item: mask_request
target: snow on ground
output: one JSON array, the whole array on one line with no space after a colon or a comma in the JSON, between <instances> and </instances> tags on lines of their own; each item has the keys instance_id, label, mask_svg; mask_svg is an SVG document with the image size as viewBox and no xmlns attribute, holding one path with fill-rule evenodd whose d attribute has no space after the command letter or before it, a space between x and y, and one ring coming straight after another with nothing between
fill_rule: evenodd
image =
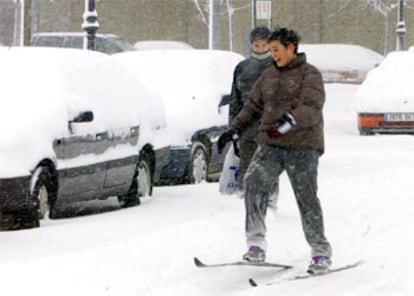
<instances>
[{"instance_id":1,"label":"snow on ground","mask_svg":"<svg viewBox=\"0 0 414 296\"><path fill-rule=\"evenodd\" d=\"M328 97L325 110L326 132L326 152L320 160L319 192L325 215L326 233L332 244L334 266L350 263L361 259L366 262L356 269L300 281L282 282L277 285L253 288L246 282L250 277L266 282L295 273L304 271L310 258L309 248L305 242L299 221L299 216L292 191L285 174L281 178L280 198L277 213L269 212L267 217L269 246L268 261L296 265L293 271L278 274L275 268L235 267L197 269L192 262L194 255L207 262L237 261L246 249L244 241L244 210L242 201L235 197L219 196L217 183L212 183L155 188L153 197L145 199L140 207L119 210L115 197L107 201L76 204L69 208L78 214L68 218L46 221L37 229L0 233L0 261L1 295L18 295L151 295L353 295L413 295L414 291L411 281L414 240L412 233L413 214L412 183L414 140L413 136L359 136L352 104L353 96L359 86L326 85ZM86 215L98 209L99 214Z\"/></svg>"}]
</instances>

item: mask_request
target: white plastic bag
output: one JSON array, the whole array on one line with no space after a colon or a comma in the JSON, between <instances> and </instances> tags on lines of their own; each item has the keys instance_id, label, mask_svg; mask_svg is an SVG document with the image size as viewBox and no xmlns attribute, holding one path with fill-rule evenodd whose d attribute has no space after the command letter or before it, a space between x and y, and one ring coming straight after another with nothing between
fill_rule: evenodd
<instances>
[{"instance_id":1,"label":"white plastic bag","mask_svg":"<svg viewBox=\"0 0 414 296\"><path fill-rule=\"evenodd\" d=\"M219 183L219 191L221 194L228 195L235 194L238 189L238 185L239 163L240 161L238 156L234 153L234 145L231 145L226 154L225 158L222 172L220 176Z\"/></svg>"}]
</instances>

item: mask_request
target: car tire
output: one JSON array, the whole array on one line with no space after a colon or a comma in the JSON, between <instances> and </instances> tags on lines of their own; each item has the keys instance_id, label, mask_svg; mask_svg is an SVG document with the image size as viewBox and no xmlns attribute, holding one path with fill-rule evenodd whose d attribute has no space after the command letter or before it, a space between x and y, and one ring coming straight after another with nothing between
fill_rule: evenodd
<instances>
[{"instance_id":1,"label":"car tire","mask_svg":"<svg viewBox=\"0 0 414 296\"><path fill-rule=\"evenodd\" d=\"M208 161L207 154L205 150L201 144L196 146L194 147L196 147L193 151L191 155L191 159L189 165L188 175L189 183L192 184L196 184L207 181L208 175Z\"/></svg>"},{"instance_id":2,"label":"car tire","mask_svg":"<svg viewBox=\"0 0 414 296\"><path fill-rule=\"evenodd\" d=\"M376 133L368 131L364 130L361 130L360 128L359 133L361 136L371 136L375 134Z\"/></svg>"},{"instance_id":3,"label":"car tire","mask_svg":"<svg viewBox=\"0 0 414 296\"><path fill-rule=\"evenodd\" d=\"M145 153L140 156L140 157L137 170L138 172L136 179L137 179L137 186L138 196L141 197L150 196L152 195L153 187L153 179L152 174L151 163L149 155Z\"/></svg>"},{"instance_id":4,"label":"car tire","mask_svg":"<svg viewBox=\"0 0 414 296\"><path fill-rule=\"evenodd\" d=\"M55 206L56 200L55 196L53 192L52 181L52 175L49 169L43 166L39 166L33 174L33 178L31 183L34 184L30 192L32 207L38 214L32 216L37 216L39 220L46 218L55 218Z\"/></svg>"},{"instance_id":5,"label":"car tire","mask_svg":"<svg viewBox=\"0 0 414 296\"><path fill-rule=\"evenodd\" d=\"M153 186L151 170L151 164L149 156L145 153L140 155L136 170L134 175L131 187L128 193L124 195L118 196L118 200L122 208L125 208L140 205L140 197L151 196L152 194Z\"/></svg>"}]
</instances>

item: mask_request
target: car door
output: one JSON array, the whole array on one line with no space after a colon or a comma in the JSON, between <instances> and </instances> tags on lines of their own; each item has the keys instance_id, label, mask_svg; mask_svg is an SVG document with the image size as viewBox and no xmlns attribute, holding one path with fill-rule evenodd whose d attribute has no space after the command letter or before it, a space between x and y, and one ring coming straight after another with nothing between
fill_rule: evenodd
<instances>
[{"instance_id":1,"label":"car door","mask_svg":"<svg viewBox=\"0 0 414 296\"><path fill-rule=\"evenodd\" d=\"M72 200L76 200L89 199L93 197L99 197L99 194L102 189L108 164L105 153L111 147L107 131L99 131L94 133L74 133L66 137L60 138L55 140L53 146L57 159L58 166L59 192L58 191L59 198L68 198Z\"/></svg>"},{"instance_id":2,"label":"car door","mask_svg":"<svg viewBox=\"0 0 414 296\"><path fill-rule=\"evenodd\" d=\"M137 126L128 128L115 130L112 130L107 138L108 145L114 152L114 157L108 160L108 164L103 187L107 190L111 189L116 192L121 193L126 192L131 184L138 161L139 152L135 148L137 144L139 136L139 127Z\"/></svg>"}]
</instances>

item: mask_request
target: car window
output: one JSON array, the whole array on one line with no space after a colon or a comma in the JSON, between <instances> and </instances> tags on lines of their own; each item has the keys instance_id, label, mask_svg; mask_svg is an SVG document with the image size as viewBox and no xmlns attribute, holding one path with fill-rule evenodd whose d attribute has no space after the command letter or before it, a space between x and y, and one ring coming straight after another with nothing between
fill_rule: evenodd
<instances>
[{"instance_id":1,"label":"car window","mask_svg":"<svg viewBox=\"0 0 414 296\"><path fill-rule=\"evenodd\" d=\"M116 53L124 51L116 45L111 42L110 40L99 37L97 37L96 40L96 49L97 51L109 54L113 54Z\"/></svg>"},{"instance_id":2,"label":"car window","mask_svg":"<svg viewBox=\"0 0 414 296\"><path fill-rule=\"evenodd\" d=\"M70 48L74 48L83 49L83 44L84 36L79 34L74 35L65 34L58 36L47 35L41 36L33 36L32 42L32 46L60 47ZM108 54L112 54L127 51L131 51L135 50L134 46L121 38L113 35L106 35L102 36L96 35L96 50Z\"/></svg>"},{"instance_id":3,"label":"car window","mask_svg":"<svg viewBox=\"0 0 414 296\"><path fill-rule=\"evenodd\" d=\"M66 46L65 47L73 48L77 48L79 49L83 48L83 37L81 36L68 36L67 38L70 43Z\"/></svg>"},{"instance_id":4,"label":"car window","mask_svg":"<svg viewBox=\"0 0 414 296\"><path fill-rule=\"evenodd\" d=\"M32 44L32 45L37 46L56 47L62 47L63 41L63 37L59 36L46 36L45 38L39 37L35 38Z\"/></svg>"},{"instance_id":5,"label":"car window","mask_svg":"<svg viewBox=\"0 0 414 296\"><path fill-rule=\"evenodd\" d=\"M134 46L121 38L114 37L110 36L112 37L108 37L109 42L110 41L123 51L132 51L136 50Z\"/></svg>"}]
</instances>

